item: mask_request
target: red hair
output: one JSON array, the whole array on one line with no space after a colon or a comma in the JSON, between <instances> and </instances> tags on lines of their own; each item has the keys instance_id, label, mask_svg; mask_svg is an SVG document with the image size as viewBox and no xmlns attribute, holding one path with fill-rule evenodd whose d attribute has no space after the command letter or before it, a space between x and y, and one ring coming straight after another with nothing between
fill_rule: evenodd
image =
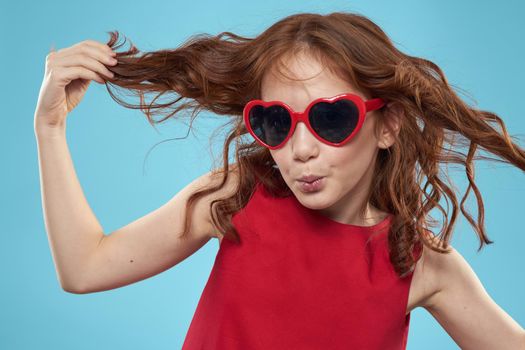
<instances>
[{"instance_id":1,"label":"red hair","mask_svg":"<svg viewBox=\"0 0 525 350\"><path fill-rule=\"evenodd\" d=\"M223 187L230 172L228 152L231 142L235 141L235 168L239 171L238 190L230 197L214 201L210 207L211 218L227 239L239 240L239 235L231 221L231 215L243 207L249 199L258 181L274 196L287 196L292 194L278 171L272 167L273 161L268 149L261 147L251 138L247 141L242 138L247 132L242 120L242 109L249 100L260 99L261 78L275 66L279 70L283 56L305 51L318 59L328 68L368 95L399 104L404 112L399 136L391 147L380 150L375 161L374 182L369 191L368 202L383 211L394 214L388 236L390 259L397 273L402 277L413 270L417 257L410 252L421 251L422 244L444 254L458 215L458 207L474 228L480 242L479 250L486 244L492 243L485 232L483 200L474 180L474 159L485 159L506 162L525 170L525 151L512 141L502 120L496 114L469 106L452 89L441 69L429 60L408 55L398 50L380 27L363 15L335 11L326 15L307 13L291 15L278 21L255 38L242 37L230 32L223 32L217 35L197 34L175 49L147 52L141 55L135 46L118 54L118 65L108 68L116 74L107 85L110 95L125 107L143 110L151 124L160 123L185 109L192 109L191 122L202 109L225 117L230 128L223 147L223 166L214 173L222 176L222 183L194 194L189 198L184 235L190 227L190 212L198 199ZM452 183L440 165L455 163L464 167L469 184L459 206ZM138 92L140 105L126 104L111 92L112 85ZM445 215L445 223L437 236L427 234L436 222L428 213L435 207ZM477 222L463 207L470 190L475 194L478 206ZM443 197L452 203L451 220L439 202ZM153 120L152 115L170 107L175 109L159 121ZM478 147L502 159L475 157ZM115 50L119 32L112 32L107 44ZM164 103L154 103L160 96L173 92L176 96ZM143 101L146 92L158 94L149 104ZM381 113L376 131L385 123ZM183 99L188 100L176 106Z\"/></svg>"}]
</instances>

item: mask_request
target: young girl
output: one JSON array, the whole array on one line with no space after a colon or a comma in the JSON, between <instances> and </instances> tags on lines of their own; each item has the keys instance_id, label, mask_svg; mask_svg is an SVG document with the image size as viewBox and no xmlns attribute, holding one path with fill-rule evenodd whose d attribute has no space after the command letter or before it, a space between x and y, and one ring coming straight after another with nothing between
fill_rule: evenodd
<instances>
[{"instance_id":1,"label":"young girl","mask_svg":"<svg viewBox=\"0 0 525 350\"><path fill-rule=\"evenodd\" d=\"M525 349L525 331L491 299L466 261L449 243L458 214L458 199L439 171L442 163L464 164L470 185L459 207L477 232L481 245L491 242L484 231L482 198L474 183L473 160L479 146L525 171L525 151L512 141L498 115L468 106L453 92L440 68L431 61L401 53L379 27L363 15L340 12L326 15L303 13L283 18L254 39L225 32L216 36L198 35L174 50L163 50L140 55L135 47L116 54L118 32L112 33L107 45L90 40L48 54L46 72L35 113L35 132L37 137L46 228L61 286L70 293L89 293L113 289L151 277L183 261L214 237L220 240L219 252L182 347L186 349L405 349L411 310L421 306L433 315L462 349ZM162 207L106 236L82 193L70 158L65 137L66 116L80 102L91 80L105 84L115 100L129 108L142 108L153 125L152 110L173 106L183 98L189 99L160 121L193 106L192 120L201 108L231 118L231 131L224 144L223 166L195 179ZM437 208L448 217L438 201L444 196L453 204L451 221L436 235L431 230L430 210ZM138 92L142 102L137 106L124 103L111 92L110 85ZM465 209L462 203L472 187L481 212L476 223ZM171 103L145 103L143 98L146 92L178 94ZM227 162L230 142L236 144L234 165ZM468 146L467 154L459 153L459 146Z\"/></svg>"}]
</instances>

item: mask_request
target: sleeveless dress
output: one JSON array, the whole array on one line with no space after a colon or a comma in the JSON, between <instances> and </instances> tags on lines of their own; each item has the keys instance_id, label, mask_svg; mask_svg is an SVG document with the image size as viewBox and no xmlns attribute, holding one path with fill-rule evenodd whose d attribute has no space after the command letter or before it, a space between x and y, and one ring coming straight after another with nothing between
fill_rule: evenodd
<instances>
[{"instance_id":1,"label":"sleeveless dress","mask_svg":"<svg viewBox=\"0 0 525 350\"><path fill-rule=\"evenodd\" d=\"M357 226L340 223L303 206L294 195L283 198L272 197L258 181L247 205L232 216L232 222L240 235L240 243L222 239L213 267L197 306L183 344L182 350L317 349L405 349L409 330L410 314L405 315L413 272L403 278L397 276L389 260L386 236L392 216L388 216L374 226Z\"/></svg>"}]
</instances>

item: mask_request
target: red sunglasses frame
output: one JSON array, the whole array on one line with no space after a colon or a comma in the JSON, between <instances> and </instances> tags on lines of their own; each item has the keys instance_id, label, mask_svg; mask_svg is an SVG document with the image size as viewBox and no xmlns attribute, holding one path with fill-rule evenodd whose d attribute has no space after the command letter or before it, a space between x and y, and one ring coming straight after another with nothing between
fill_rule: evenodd
<instances>
[{"instance_id":1,"label":"red sunglasses frame","mask_svg":"<svg viewBox=\"0 0 525 350\"><path fill-rule=\"evenodd\" d=\"M284 102L276 100L274 101L252 100L247 103L243 110L243 119L246 127L255 140L263 146L273 150L283 147L293 134L298 121L302 121L316 138L322 142L335 147L340 147L347 143L361 128L367 112L379 109L385 105L384 99L376 98L365 101L359 96L351 93L345 93L328 98L322 97L314 100L309 104L304 112L296 112ZM347 99L355 103L359 111L358 122L354 130L342 141L338 143L334 143L324 139L316 133L310 124L308 116L311 108L317 103L322 102L332 103L343 99ZM290 129L285 139L278 146L271 146L267 144L256 135L249 122L249 113L252 107L257 106L262 106L266 108L273 105L279 105L285 108L289 113L292 119Z\"/></svg>"}]
</instances>

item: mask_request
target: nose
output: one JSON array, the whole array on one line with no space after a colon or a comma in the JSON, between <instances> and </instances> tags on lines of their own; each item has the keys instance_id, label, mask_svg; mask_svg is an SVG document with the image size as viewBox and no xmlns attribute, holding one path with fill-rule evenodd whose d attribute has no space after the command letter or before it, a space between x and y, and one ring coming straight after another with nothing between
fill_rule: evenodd
<instances>
[{"instance_id":1,"label":"nose","mask_svg":"<svg viewBox=\"0 0 525 350\"><path fill-rule=\"evenodd\" d=\"M317 157L319 150L319 145L320 141L311 133L306 124L302 122L298 122L292 135L290 139L291 148L293 153L294 159L298 159L303 161L307 161L308 159L313 157Z\"/></svg>"}]
</instances>

